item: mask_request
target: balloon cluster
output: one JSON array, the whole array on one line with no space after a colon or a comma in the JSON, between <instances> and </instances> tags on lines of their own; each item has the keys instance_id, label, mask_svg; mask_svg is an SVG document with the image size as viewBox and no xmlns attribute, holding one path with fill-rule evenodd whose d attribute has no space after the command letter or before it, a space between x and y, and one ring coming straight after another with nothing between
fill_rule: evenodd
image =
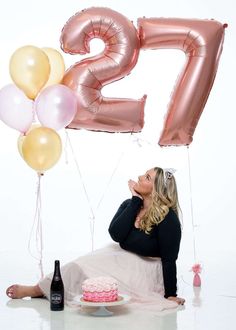
<instances>
[{"instance_id":1,"label":"balloon cluster","mask_svg":"<svg viewBox=\"0 0 236 330\"><path fill-rule=\"evenodd\" d=\"M11 57L9 65L10 75L14 83L4 86L0 91L0 119L10 127L18 130L21 134L18 139L18 149L20 154L27 164L39 173L42 173L52 167L60 158L62 147L60 136L56 131L67 126L71 121L75 115L77 108L77 102L75 93L68 87L60 83L62 79L65 71L65 64L62 56L57 50L50 48L40 48L30 45L19 48L15 51ZM36 116L40 124L35 125Z\"/></svg>"},{"instance_id":2,"label":"balloon cluster","mask_svg":"<svg viewBox=\"0 0 236 330\"><path fill-rule=\"evenodd\" d=\"M38 171L44 171L53 166L60 156L61 148L61 140L55 131L65 127L76 129L113 132L138 132L142 130L144 123L144 108L146 100L146 95L137 100L125 98L108 98L102 96L101 91L104 86L127 76L137 63L140 50L147 49L173 48L182 50L186 56L186 61L174 87L159 142L160 146L189 145L192 141L192 137L214 82L223 46L225 24L212 20L208 20L168 18L139 18L137 29L130 20L121 14L108 8L96 7L91 7L75 14L66 23L62 30L60 40L62 49L65 53L74 54L85 54L90 52L89 43L94 38L103 39L105 46L102 53L76 63L65 72L65 66L62 56L57 50L50 48L38 48L34 46L25 46L16 50L10 60L10 74L14 84L6 86L0 90L0 119L11 127L20 131L24 135L19 138L18 147L23 158L32 168ZM42 127L32 127L36 115Z\"/></svg>"}]
</instances>

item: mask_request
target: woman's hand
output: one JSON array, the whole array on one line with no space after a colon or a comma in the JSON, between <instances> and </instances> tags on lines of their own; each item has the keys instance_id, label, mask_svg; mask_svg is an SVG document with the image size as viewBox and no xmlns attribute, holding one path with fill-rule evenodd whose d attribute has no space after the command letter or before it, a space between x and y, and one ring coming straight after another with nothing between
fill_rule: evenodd
<instances>
[{"instance_id":1,"label":"woman's hand","mask_svg":"<svg viewBox=\"0 0 236 330\"><path fill-rule=\"evenodd\" d=\"M167 299L175 302L180 305L184 305L185 301L185 299L179 297L175 297L171 296L167 298Z\"/></svg>"},{"instance_id":2,"label":"woman's hand","mask_svg":"<svg viewBox=\"0 0 236 330\"><path fill-rule=\"evenodd\" d=\"M136 196L142 199L143 199L141 195L135 191L134 187L137 183L133 180L129 180L128 182L128 186L131 192L132 196Z\"/></svg>"}]
</instances>

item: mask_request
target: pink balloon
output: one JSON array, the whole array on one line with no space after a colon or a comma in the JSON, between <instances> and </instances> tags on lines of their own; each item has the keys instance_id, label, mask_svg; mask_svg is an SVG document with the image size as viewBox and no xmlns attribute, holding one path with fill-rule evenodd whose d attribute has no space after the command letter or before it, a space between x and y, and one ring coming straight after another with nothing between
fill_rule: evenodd
<instances>
[{"instance_id":1,"label":"pink balloon","mask_svg":"<svg viewBox=\"0 0 236 330\"><path fill-rule=\"evenodd\" d=\"M35 109L39 122L44 126L57 130L67 126L71 122L75 115L77 110L77 99L75 93L71 89L66 86L60 84L56 84L45 88L37 97L35 101Z\"/></svg>"},{"instance_id":2,"label":"pink balloon","mask_svg":"<svg viewBox=\"0 0 236 330\"><path fill-rule=\"evenodd\" d=\"M9 84L4 87L0 90L0 118L6 125L19 131L23 134L27 132L29 128L30 128L34 118L33 101L27 98L23 91L21 90L13 84Z\"/></svg>"},{"instance_id":3,"label":"pink balloon","mask_svg":"<svg viewBox=\"0 0 236 330\"><path fill-rule=\"evenodd\" d=\"M129 73L135 65L138 59L140 44L137 31L131 21L119 13L108 8L96 7L83 10L71 17L62 30L61 39L61 48L66 52L72 54L84 54L89 53L89 41L94 38L99 38L103 40L105 44L104 52L93 57L81 61L71 66L66 72L62 82L73 90L77 92L78 106L77 113L73 121L69 125L70 128L83 128L91 130L114 132L137 132L141 130L144 124L144 109L146 96L138 100L117 98L107 98L102 96L101 89L106 85L122 78Z\"/></svg>"},{"instance_id":4,"label":"pink balloon","mask_svg":"<svg viewBox=\"0 0 236 330\"><path fill-rule=\"evenodd\" d=\"M189 145L192 141L192 137L209 95L215 78L223 46L225 25L213 20L198 20L171 18L138 18L138 26L142 49L151 49L172 48L179 49L185 52L186 56L186 63L180 75L176 84L169 103L169 107L164 126L159 142L160 146L183 145Z\"/></svg>"}]
</instances>

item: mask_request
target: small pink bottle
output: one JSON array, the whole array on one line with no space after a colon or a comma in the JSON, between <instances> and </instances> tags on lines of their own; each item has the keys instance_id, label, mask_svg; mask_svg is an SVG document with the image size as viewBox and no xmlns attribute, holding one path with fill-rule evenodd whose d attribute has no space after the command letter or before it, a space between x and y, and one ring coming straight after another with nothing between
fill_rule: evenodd
<instances>
[{"instance_id":1,"label":"small pink bottle","mask_svg":"<svg viewBox=\"0 0 236 330\"><path fill-rule=\"evenodd\" d=\"M198 287L202 286L201 285L201 279L198 273L195 273L194 275L193 282L193 286Z\"/></svg>"},{"instance_id":2,"label":"small pink bottle","mask_svg":"<svg viewBox=\"0 0 236 330\"><path fill-rule=\"evenodd\" d=\"M202 286L201 285L201 279L199 273L201 273L202 268L200 264L197 264L193 265L191 270L194 272L193 285L193 286L198 287Z\"/></svg>"}]
</instances>

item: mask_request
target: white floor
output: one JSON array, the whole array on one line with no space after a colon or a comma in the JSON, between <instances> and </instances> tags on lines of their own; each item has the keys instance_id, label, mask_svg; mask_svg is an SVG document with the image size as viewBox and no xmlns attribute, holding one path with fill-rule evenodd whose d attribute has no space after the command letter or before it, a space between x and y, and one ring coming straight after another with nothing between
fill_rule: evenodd
<instances>
[{"instance_id":1,"label":"white floor","mask_svg":"<svg viewBox=\"0 0 236 330\"><path fill-rule=\"evenodd\" d=\"M109 317L96 317L86 313L82 313L77 309L66 307L63 312L50 312L49 303L46 299L34 299L10 300L5 294L6 287L13 283L17 283L16 278L19 279L18 283L30 284L29 281L33 278L32 274L35 270L35 264L30 257L11 252L1 252L0 269L1 273L0 294L0 330L49 330L102 329L123 330L135 329L158 330L212 330L230 330L235 329L236 321L236 278L235 274L236 264L236 254L227 254L218 257L214 256L207 261L205 259L205 270L202 274L202 288L193 288L191 281L193 276L192 273L186 271L179 275L179 295L186 299L186 305L173 311L163 312L156 314L151 312L143 311L130 312L127 304L120 308L112 307L114 314ZM180 265L180 270L185 268Z\"/></svg>"}]
</instances>

